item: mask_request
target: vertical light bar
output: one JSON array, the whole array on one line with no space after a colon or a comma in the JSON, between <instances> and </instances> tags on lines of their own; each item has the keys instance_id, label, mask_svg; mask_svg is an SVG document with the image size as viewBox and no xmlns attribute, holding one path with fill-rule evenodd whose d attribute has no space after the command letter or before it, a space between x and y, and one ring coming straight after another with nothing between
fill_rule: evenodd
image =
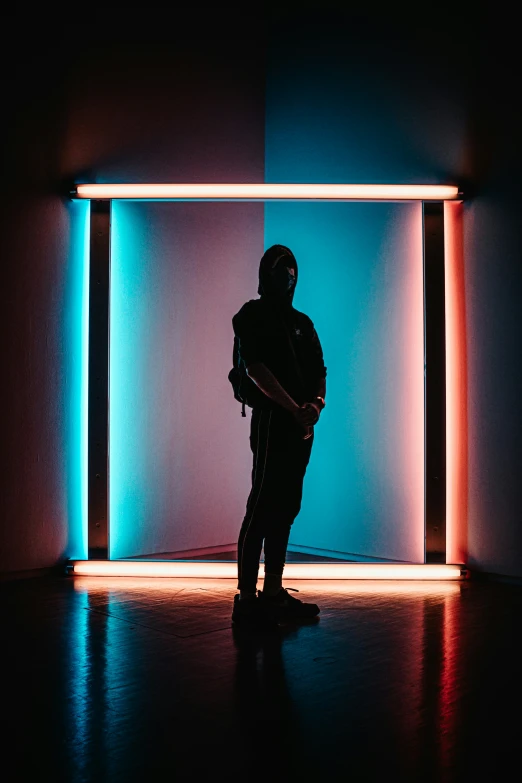
<instances>
[{"instance_id":1,"label":"vertical light bar","mask_svg":"<svg viewBox=\"0 0 522 783\"><path fill-rule=\"evenodd\" d=\"M69 263L65 280L66 292L63 314L63 336L67 359L66 367L67 381L63 388L64 419L67 435L63 450L64 474L67 484L67 515L68 525L66 551L70 557L88 557L88 467L87 463L88 449L88 339L89 317L89 255L91 202L76 202L69 206Z\"/></svg>"},{"instance_id":2,"label":"vertical light bar","mask_svg":"<svg viewBox=\"0 0 522 783\"><path fill-rule=\"evenodd\" d=\"M89 380L88 403L89 436L88 441L88 545L89 558L108 558L108 443L109 301L110 247L110 224L111 202L92 201L91 206L89 313Z\"/></svg>"},{"instance_id":3,"label":"vertical light bar","mask_svg":"<svg viewBox=\"0 0 522 783\"><path fill-rule=\"evenodd\" d=\"M90 238L91 202L85 218L83 257L82 301L81 308L81 371L80 404L81 417L80 428L80 495L82 530L83 552L88 553L88 477L89 431L89 313L90 291Z\"/></svg>"},{"instance_id":4,"label":"vertical light bar","mask_svg":"<svg viewBox=\"0 0 522 783\"><path fill-rule=\"evenodd\" d=\"M423 204L425 309L425 502L426 563L446 563L446 484L445 401L445 290L444 267L444 219L443 202Z\"/></svg>"},{"instance_id":5,"label":"vertical light bar","mask_svg":"<svg viewBox=\"0 0 522 783\"><path fill-rule=\"evenodd\" d=\"M446 426L447 462L446 483L447 505L447 554L448 562L465 564L467 557L468 477L467 380L466 312L463 241L463 206L461 202L444 204L445 236L446 337Z\"/></svg>"}]
</instances>

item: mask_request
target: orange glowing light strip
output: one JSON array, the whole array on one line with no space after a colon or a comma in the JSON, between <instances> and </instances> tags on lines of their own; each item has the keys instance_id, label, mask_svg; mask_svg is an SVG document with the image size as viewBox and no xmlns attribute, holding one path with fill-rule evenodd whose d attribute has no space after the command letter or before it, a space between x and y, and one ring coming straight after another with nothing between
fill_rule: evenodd
<instances>
[{"instance_id":1,"label":"orange glowing light strip","mask_svg":"<svg viewBox=\"0 0 522 783\"><path fill-rule=\"evenodd\" d=\"M440 201L453 200L459 198L459 190L457 186L447 185L394 185L342 184L264 184L76 184L74 196L81 199L127 199L216 200L347 200L408 201L415 200L428 201L433 200Z\"/></svg>"},{"instance_id":2,"label":"orange glowing light strip","mask_svg":"<svg viewBox=\"0 0 522 783\"><path fill-rule=\"evenodd\" d=\"M445 286L446 418L446 546L447 558L454 563L463 563L467 562L468 476L468 418L467 401L468 397L467 378L465 277L463 235L463 206L460 201L444 205L445 274Z\"/></svg>"},{"instance_id":3,"label":"orange glowing light strip","mask_svg":"<svg viewBox=\"0 0 522 783\"><path fill-rule=\"evenodd\" d=\"M452 595L459 594L462 588L462 580L452 580L306 580L314 583L306 588L312 589L314 593L327 594L332 591L339 593L354 595L390 595L401 596ZM73 588L76 592L88 591L91 595L108 590L115 591L145 591L156 594L164 594L170 590L174 593L186 589L196 589L204 581L205 587L228 594L230 590L235 588L235 582L232 586L229 579L200 580L190 578L169 578L159 579L152 577L129 577L75 576ZM293 586L301 585L301 581L292 580ZM258 583L262 583L263 579L261 574ZM289 582L285 576L284 581Z\"/></svg>"},{"instance_id":4,"label":"orange glowing light strip","mask_svg":"<svg viewBox=\"0 0 522 783\"><path fill-rule=\"evenodd\" d=\"M429 580L450 580L461 579L466 573L460 565L356 563L308 563L304 564L288 563L285 567L285 579L323 579L334 580L338 579ZM130 561L126 560L94 561L76 561L73 565L73 574L85 576L160 577L180 577L237 579L237 564L233 562L169 561Z\"/></svg>"}]
</instances>

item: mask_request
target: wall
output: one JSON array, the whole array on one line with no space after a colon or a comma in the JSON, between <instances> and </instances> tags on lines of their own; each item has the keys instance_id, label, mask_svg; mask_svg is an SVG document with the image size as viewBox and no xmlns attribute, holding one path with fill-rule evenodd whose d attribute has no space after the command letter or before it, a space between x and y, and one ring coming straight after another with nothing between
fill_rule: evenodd
<instances>
[{"instance_id":1,"label":"wall","mask_svg":"<svg viewBox=\"0 0 522 783\"><path fill-rule=\"evenodd\" d=\"M520 68L516 59L517 46L505 20L473 13L466 18L437 9L423 26L396 7L369 20L362 14L339 10L338 4L326 3L319 15L310 8L297 16L288 4L275 17L268 43L266 117L266 181L361 182L457 182L469 196L463 210L457 317L464 319L466 340L457 357L466 361L459 374L465 385L466 400L460 399L459 447L465 446L466 454L460 461L458 483L467 478L466 497L459 497L451 509L455 526L450 551L457 558L463 557L477 570L522 577L522 526L520 522L520 402L522 390L519 354L521 281L520 252L520 124L513 93Z\"/></svg>"},{"instance_id":2,"label":"wall","mask_svg":"<svg viewBox=\"0 0 522 783\"><path fill-rule=\"evenodd\" d=\"M488 183L487 189L467 208L465 216L464 252L466 261L468 384L469 436L468 459L469 485L468 508L468 561L471 567L497 574L522 578L522 491L520 479L522 464L522 449L520 431L520 414L522 395L522 367L519 358L522 341L520 307L522 299L522 246L520 234L520 196L515 187L518 178L510 164L520 152L513 150L513 158L508 153L509 147L500 157L495 174L499 178L496 183Z\"/></svg>"},{"instance_id":3,"label":"wall","mask_svg":"<svg viewBox=\"0 0 522 783\"><path fill-rule=\"evenodd\" d=\"M160 8L153 14L122 14L121 9L104 9L103 20L88 13L71 23L49 13L42 18L32 17L31 27L15 10L10 17L11 35L24 31L24 68L13 68L5 50L2 63L8 78L2 102L9 120L4 126L4 192L10 196L2 211L2 258L9 280L2 288L5 344L4 360L10 382L4 385L6 422L3 436L8 459L3 481L0 539L0 569L3 573L46 567L85 553L81 501L75 501L82 454L80 432L71 427L81 409L79 355L82 336L81 286L83 278L77 255L85 237L82 210L67 199L69 185L73 180L122 181L262 181L264 177L264 83L261 35L249 23L237 40L226 11L173 15Z\"/></svg>"},{"instance_id":4,"label":"wall","mask_svg":"<svg viewBox=\"0 0 522 783\"><path fill-rule=\"evenodd\" d=\"M320 332L326 336L325 352L333 358L328 384L331 405L316 432L316 445L305 490L306 503L292 531L291 544L415 561L424 560L424 388L421 217L389 211L387 229L381 234L381 205L368 204L352 218L349 208L337 222L323 222L318 232L306 220L304 250L315 258L313 291L305 303L318 316ZM431 46L411 35L411 25L397 25L382 17L369 23L333 9L317 17L312 13L282 17L268 44L266 104L266 180L295 182L434 183L451 182L462 152L465 112L452 73L438 61L434 68ZM276 227L284 238L285 222L267 219L265 231L272 238ZM360 284L358 264L368 271L370 282ZM347 377L338 364L344 354L350 368ZM343 305L335 308L340 288L345 292ZM339 329L332 331L332 318Z\"/></svg>"},{"instance_id":5,"label":"wall","mask_svg":"<svg viewBox=\"0 0 522 783\"><path fill-rule=\"evenodd\" d=\"M3 93L5 117L2 151L3 191L1 243L2 247L3 283L1 288L3 327L3 403L4 421L2 437L5 458L2 476L0 527L0 572L24 571L53 565L68 553L81 557L86 551L81 527L83 504L80 482L81 441L82 319L84 284L84 241L88 205L73 206L59 196L60 154L66 120L65 84L60 47L45 53L38 41L26 59L26 68L15 68L3 61L3 74L9 74Z\"/></svg>"},{"instance_id":6,"label":"wall","mask_svg":"<svg viewBox=\"0 0 522 783\"><path fill-rule=\"evenodd\" d=\"M507 17L485 17L474 32L470 58L469 110L466 134L466 156L463 173L470 179L470 197L463 210L463 248L466 327L468 438L468 500L467 533L468 563L477 570L518 578L522 578L522 494L520 478L522 467L521 410L522 388L522 365L519 360L522 331L520 303L522 299L522 233L520 217L522 202L519 185L522 174L521 142L522 122L515 97L520 76L519 40Z\"/></svg>"},{"instance_id":7,"label":"wall","mask_svg":"<svg viewBox=\"0 0 522 783\"><path fill-rule=\"evenodd\" d=\"M365 557L424 563L424 356L422 214L421 204L344 203L270 204L265 207L265 244L280 242L291 247L299 265L299 277L293 305L311 317L321 341L327 372L327 406L315 431L313 449L305 480L301 511L292 528L290 544Z\"/></svg>"},{"instance_id":8,"label":"wall","mask_svg":"<svg viewBox=\"0 0 522 783\"><path fill-rule=\"evenodd\" d=\"M266 180L462 182L471 196L463 214L467 346L469 483L467 533L469 563L478 569L522 577L520 506L520 362L520 197L517 191L520 169L520 122L516 115L517 50L507 17L460 18L436 11L424 25L395 8L373 19L341 12L326 2L317 13L307 5L279 4L258 28L240 19L242 34L227 35L231 20L218 16L189 25L161 14L122 17L120 10L104 9L103 20L85 18L78 25L47 18L27 31L25 20L13 13L7 33L25 29L24 68L14 68L4 52L3 72L9 75L3 97L6 116L3 170L8 203L3 207L2 256L9 277L3 287L4 357L9 383L4 384L6 467L2 495L0 567L3 572L48 566L82 548L81 535L71 530L68 494L72 475L67 469L69 390L78 380L74 357L80 337L78 324L67 327L79 282L71 273L71 241L78 224L63 191L68 179L260 181L264 177L265 42L267 46Z\"/></svg>"}]
</instances>

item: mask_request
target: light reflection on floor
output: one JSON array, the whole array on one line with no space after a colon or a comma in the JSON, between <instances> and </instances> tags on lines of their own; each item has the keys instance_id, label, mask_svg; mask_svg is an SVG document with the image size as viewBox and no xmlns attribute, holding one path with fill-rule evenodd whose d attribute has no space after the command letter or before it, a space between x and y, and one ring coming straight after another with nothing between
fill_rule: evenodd
<instances>
[{"instance_id":1,"label":"light reflection on floor","mask_svg":"<svg viewBox=\"0 0 522 783\"><path fill-rule=\"evenodd\" d=\"M26 580L3 587L4 668L10 687L4 688L4 745L16 752L17 780L140 782L167 775L176 780L205 780L219 775L222 749L231 750L235 767L248 768L253 758L262 760L259 779L265 779L267 767L278 771L277 780L396 780L405 781L501 780L518 764L519 724L516 707L522 697L522 678L517 631L522 609L522 593L518 587L477 581L284 580L285 586L299 588L298 598L320 603L321 615L313 624L281 626L276 634L250 634L233 627L230 614L237 583L232 579L113 577L64 577L46 580Z\"/></svg>"},{"instance_id":2,"label":"light reflection on floor","mask_svg":"<svg viewBox=\"0 0 522 783\"><path fill-rule=\"evenodd\" d=\"M404 582L393 580L283 580L284 586L296 588L305 595L331 593L351 595L437 596L455 595L461 592L462 586L461 582L441 581L412 581ZM228 594L237 593L235 579L162 578L128 577L93 577L73 576L75 590L82 592L98 592L102 591L121 592L130 590L157 593L185 591L218 591ZM258 580L258 588L262 589L263 577Z\"/></svg>"}]
</instances>

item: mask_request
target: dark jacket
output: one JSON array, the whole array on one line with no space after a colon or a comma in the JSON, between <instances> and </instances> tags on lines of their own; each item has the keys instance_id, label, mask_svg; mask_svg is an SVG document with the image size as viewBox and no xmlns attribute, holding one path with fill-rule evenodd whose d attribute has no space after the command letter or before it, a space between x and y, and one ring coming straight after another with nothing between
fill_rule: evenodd
<instances>
[{"instance_id":1,"label":"dark jacket","mask_svg":"<svg viewBox=\"0 0 522 783\"><path fill-rule=\"evenodd\" d=\"M296 285L298 274L297 262L289 249L280 245L274 245L266 252L261 260L259 272L259 288L260 298L246 302L232 320L234 334L238 337L240 354L247 367L256 362L261 362L269 369L288 394L300 405L317 395L320 380L326 377L327 369L324 364L322 348L312 320L308 316L294 308L292 304L294 289L283 300L270 290L269 271L275 258L289 256L296 273ZM290 339L294 347L295 357L291 347Z\"/></svg>"}]
</instances>

